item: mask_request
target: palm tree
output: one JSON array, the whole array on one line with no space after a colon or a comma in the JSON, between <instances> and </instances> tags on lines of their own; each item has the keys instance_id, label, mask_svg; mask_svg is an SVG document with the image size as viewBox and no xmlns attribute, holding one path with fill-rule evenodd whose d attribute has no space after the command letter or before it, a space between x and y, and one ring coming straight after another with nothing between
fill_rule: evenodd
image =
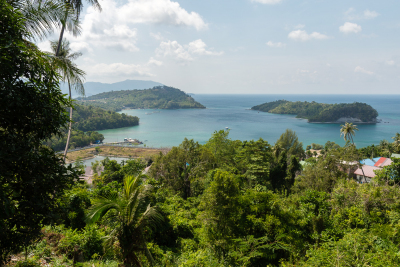
<instances>
[{"instance_id":1,"label":"palm tree","mask_svg":"<svg viewBox=\"0 0 400 267\"><path fill-rule=\"evenodd\" d=\"M352 123L350 123L346 122L345 125L341 125L341 130L340 128L341 137L343 134L345 142L346 141L351 141L355 148L355 142L354 144L353 136L355 135L355 131L358 131L358 128ZM358 163L361 170L363 174L364 179L366 182L366 178L364 172L364 171L361 164L359 163ZM358 153L357 151L357 156L359 159ZM349 167L350 169L350 166Z\"/></svg>"},{"instance_id":2,"label":"palm tree","mask_svg":"<svg viewBox=\"0 0 400 267\"><path fill-rule=\"evenodd\" d=\"M394 140L393 144L397 152L400 150L400 133L395 133L397 134L393 137L391 138Z\"/></svg>"},{"instance_id":3,"label":"palm tree","mask_svg":"<svg viewBox=\"0 0 400 267\"><path fill-rule=\"evenodd\" d=\"M54 28L58 28L60 25L60 21L64 20L67 29L75 35L80 33L79 19L72 15L71 11L67 12L67 16L65 16L66 12L70 7L61 2L56 0L6 0L12 7L20 11L24 18L25 31L29 33L29 36L24 37L28 39L42 40L53 32Z\"/></svg>"},{"instance_id":4,"label":"palm tree","mask_svg":"<svg viewBox=\"0 0 400 267\"><path fill-rule=\"evenodd\" d=\"M355 135L355 131L358 131L358 129L355 124L354 126L353 123L350 123L346 122L345 125L341 125L341 130L340 128L341 137L342 135L344 136L344 140L347 141L349 140L350 141L354 144L353 136Z\"/></svg>"},{"instance_id":5,"label":"palm tree","mask_svg":"<svg viewBox=\"0 0 400 267\"><path fill-rule=\"evenodd\" d=\"M62 40L63 40L63 36L66 26L68 26L68 18L72 16L76 16L75 17L79 22L79 17L81 12L83 8L83 4L82 0L64 0L65 6L68 8L65 8L64 14L64 18L60 20L62 26L60 34L57 48L55 54L57 56L59 55L61 47L60 45ZM101 6L97 0L87 0L94 8L100 11L101 11Z\"/></svg>"},{"instance_id":6,"label":"palm tree","mask_svg":"<svg viewBox=\"0 0 400 267\"><path fill-rule=\"evenodd\" d=\"M111 244L118 239L124 259L124 264L126 267L137 266L141 266L137 253L144 252L149 261L153 264L154 261L149 251L148 251L143 233L146 227L155 227L160 226L163 222L163 218L159 212L148 204L147 196L150 188L143 186L141 183L143 175L136 176L138 177L130 176L125 177L124 182L124 190L118 194L111 194L95 200L87 215L87 222L93 223L107 216L113 229L108 237Z\"/></svg>"},{"instance_id":7,"label":"palm tree","mask_svg":"<svg viewBox=\"0 0 400 267\"><path fill-rule=\"evenodd\" d=\"M64 38L60 46L58 45L58 41L51 41L51 48L53 53L55 54L57 48L60 47L59 56L53 56L53 65L62 78L62 81L67 83L69 88L69 99L71 102L71 85L79 94L84 95L85 93L83 83L85 72L79 69L73 61L82 55L82 54L78 52L72 53L71 51L69 42L66 40ZM67 140L65 149L64 154L64 161L65 161L69 145L70 138L72 127L72 105L70 108L70 120L69 124Z\"/></svg>"}]
</instances>

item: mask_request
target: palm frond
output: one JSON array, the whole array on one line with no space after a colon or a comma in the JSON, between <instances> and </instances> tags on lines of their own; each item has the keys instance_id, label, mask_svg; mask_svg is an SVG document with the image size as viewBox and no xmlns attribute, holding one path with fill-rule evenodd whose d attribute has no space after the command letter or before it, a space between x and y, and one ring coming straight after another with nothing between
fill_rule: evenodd
<instances>
[{"instance_id":1,"label":"palm frond","mask_svg":"<svg viewBox=\"0 0 400 267\"><path fill-rule=\"evenodd\" d=\"M154 207L151 207L149 203L146 210L143 214L138 222L138 227L142 228L146 226L152 227L152 228L161 226L164 222L164 219L160 212Z\"/></svg>"},{"instance_id":2,"label":"palm frond","mask_svg":"<svg viewBox=\"0 0 400 267\"><path fill-rule=\"evenodd\" d=\"M107 196L96 199L94 205L90 208L89 209L86 216L86 222L89 223L93 223L97 221L103 217L107 212L113 209L118 210L120 205L119 205L116 194L112 194Z\"/></svg>"}]
</instances>

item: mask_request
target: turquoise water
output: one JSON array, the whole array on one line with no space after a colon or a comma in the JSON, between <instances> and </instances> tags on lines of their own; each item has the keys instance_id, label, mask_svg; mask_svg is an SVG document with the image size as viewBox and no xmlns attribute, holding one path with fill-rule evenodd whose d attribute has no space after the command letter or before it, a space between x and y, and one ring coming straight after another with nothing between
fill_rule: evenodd
<instances>
[{"instance_id":1,"label":"turquoise water","mask_svg":"<svg viewBox=\"0 0 400 267\"><path fill-rule=\"evenodd\" d=\"M384 123L365 125L358 125L359 130L356 134L355 139L357 147L363 147L372 144L377 144L384 139L391 141L396 132L400 132L400 95L271 95L193 95L195 100L205 105L208 109L164 110L125 110L124 113L140 117L140 126L99 131L105 136L105 142L123 141L124 138L136 138L142 141L149 147L169 147L179 145L185 137L205 144L215 130L230 128L230 139L249 140L262 138L273 144L287 128L294 130L304 145L315 143L323 144L328 140L343 145L344 141L339 132L340 124L312 124L303 119L296 119L294 115L286 115L272 114L249 110L252 106L275 100L284 99L292 101L314 101L322 103L342 103L363 102L369 104L376 109Z\"/></svg>"}]
</instances>

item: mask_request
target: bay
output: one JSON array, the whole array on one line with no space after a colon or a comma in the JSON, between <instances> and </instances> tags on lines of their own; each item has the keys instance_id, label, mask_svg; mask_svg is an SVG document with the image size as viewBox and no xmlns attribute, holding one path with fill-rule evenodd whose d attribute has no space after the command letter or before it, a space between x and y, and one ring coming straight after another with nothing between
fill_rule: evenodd
<instances>
[{"instance_id":1,"label":"bay","mask_svg":"<svg viewBox=\"0 0 400 267\"><path fill-rule=\"evenodd\" d=\"M170 147L179 145L185 137L203 144L209 139L214 131L229 127L230 131L229 137L234 140L255 140L262 138L273 144L286 129L293 129L305 146L314 143L325 144L328 140L333 141L341 145L345 143L340 134L340 124L317 124L309 123L303 119L298 119L293 115L272 114L250 110L252 106L271 101L283 99L291 101L315 101L321 103L347 103L360 102L369 104L377 110L382 123L357 125L359 129L355 137L356 146L362 147L378 143L384 139L391 141L396 132L400 132L400 95L265 95L210 95L200 94L192 96L195 100L205 105L207 109L152 110L141 109L125 110L120 112L140 117L140 122L138 126L99 131L105 136L104 142L112 142L121 141L125 138L135 138L140 140L148 147Z\"/></svg>"}]
</instances>

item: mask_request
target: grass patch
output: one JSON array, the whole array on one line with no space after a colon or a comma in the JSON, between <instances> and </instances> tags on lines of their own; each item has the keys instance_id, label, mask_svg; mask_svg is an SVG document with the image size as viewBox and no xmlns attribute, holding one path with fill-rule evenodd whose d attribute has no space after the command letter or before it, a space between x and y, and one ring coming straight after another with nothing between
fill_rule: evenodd
<instances>
[{"instance_id":1,"label":"grass patch","mask_svg":"<svg viewBox=\"0 0 400 267\"><path fill-rule=\"evenodd\" d=\"M78 158L85 159L93 157L96 155L105 156L121 157L132 158L150 158L161 153L165 154L171 149L167 148L163 148L157 149L152 148L132 147L108 146L99 146L100 150L98 153L94 147L78 151L69 152L67 155L67 163L75 162Z\"/></svg>"}]
</instances>

